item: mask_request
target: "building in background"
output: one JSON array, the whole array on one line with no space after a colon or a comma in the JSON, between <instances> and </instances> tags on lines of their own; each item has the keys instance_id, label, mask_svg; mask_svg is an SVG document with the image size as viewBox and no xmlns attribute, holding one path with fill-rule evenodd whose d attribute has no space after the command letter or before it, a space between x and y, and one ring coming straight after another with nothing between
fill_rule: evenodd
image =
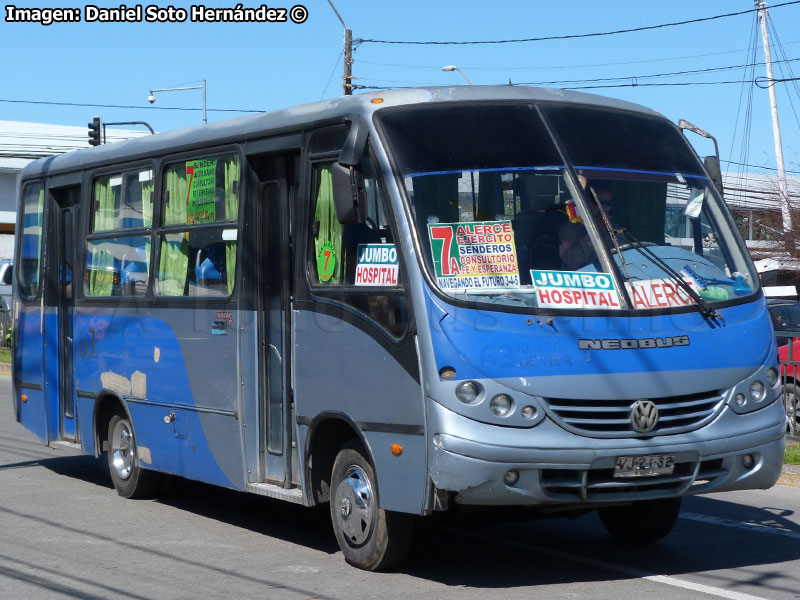
<instances>
[{"instance_id":1,"label":"building in background","mask_svg":"<svg viewBox=\"0 0 800 600\"><path fill-rule=\"evenodd\" d=\"M0 260L13 258L14 236L16 216L17 186L21 170L30 162L37 159L78 149L88 148L88 127L58 125L0 120ZM149 132L108 128L106 134L109 143L150 134Z\"/></svg>"}]
</instances>

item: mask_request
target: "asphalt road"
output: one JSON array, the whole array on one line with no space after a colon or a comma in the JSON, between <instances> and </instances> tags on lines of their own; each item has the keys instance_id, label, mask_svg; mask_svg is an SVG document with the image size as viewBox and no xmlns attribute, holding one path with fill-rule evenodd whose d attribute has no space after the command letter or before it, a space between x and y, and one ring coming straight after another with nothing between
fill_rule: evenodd
<instances>
[{"instance_id":1,"label":"asphalt road","mask_svg":"<svg viewBox=\"0 0 800 600\"><path fill-rule=\"evenodd\" d=\"M89 598L174 599L221 598L446 598L543 598L674 599L697 598L800 598L800 488L779 485L770 490L731 493L688 499L674 532L661 543L644 549L616 544L606 534L596 516L538 521L423 523L418 529L410 561L397 573L377 574L358 571L344 564L327 520L327 513L182 480L174 481L167 496L157 501L122 500L113 489L103 462L90 457L65 456L42 445L12 419L9 377L0 377L0 599Z\"/></svg>"}]
</instances>

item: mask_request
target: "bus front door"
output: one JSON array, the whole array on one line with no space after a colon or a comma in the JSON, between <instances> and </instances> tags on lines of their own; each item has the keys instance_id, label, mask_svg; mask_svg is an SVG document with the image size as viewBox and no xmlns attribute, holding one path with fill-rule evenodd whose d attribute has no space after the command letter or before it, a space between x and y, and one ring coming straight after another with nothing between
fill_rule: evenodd
<instances>
[{"instance_id":1,"label":"bus front door","mask_svg":"<svg viewBox=\"0 0 800 600\"><path fill-rule=\"evenodd\" d=\"M293 487L297 477L292 475L295 461L292 394L290 382L291 364L291 302L292 294L290 216L289 212L295 187L293 181L296 159L294 155L274 155L250 160L258 174L260 216L259 225L260 242L259 315L260 413L262 437L260 441L262 468L266 481L287 488Z\"/></svg>"}]
</instances>

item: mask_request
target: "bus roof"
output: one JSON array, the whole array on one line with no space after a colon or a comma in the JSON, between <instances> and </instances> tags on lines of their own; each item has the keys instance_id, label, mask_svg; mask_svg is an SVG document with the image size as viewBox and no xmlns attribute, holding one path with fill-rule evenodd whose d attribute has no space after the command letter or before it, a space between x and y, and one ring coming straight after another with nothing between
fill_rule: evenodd
<instances>
[{"instance_id":1,"label":"bus roof","mask_svg":"<svg viewBox=\"0 0 800 600\"><path fill-rule=\"evenodd\" d=\"M22 170L21 179L28 179L99 166L116 162L137 160L157 154L206 145L253 139L299 129L305 126L354 114L368 115L377 110L387 107L440 102L511 101L553 102L588 105L625 110L660 116L657 112L636 104L592 94L556 89L515 86L462 86L418 88L375 92L341 97L319 102L240 117L115 143L82 149L34 161ZM373 98L383 98L383 103L372 103Z\"/></svg>"}]
</instances>

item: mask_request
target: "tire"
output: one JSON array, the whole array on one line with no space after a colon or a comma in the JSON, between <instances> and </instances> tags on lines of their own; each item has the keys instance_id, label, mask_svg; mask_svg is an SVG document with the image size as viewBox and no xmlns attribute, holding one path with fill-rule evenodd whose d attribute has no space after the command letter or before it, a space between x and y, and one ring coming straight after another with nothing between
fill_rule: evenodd
<instances>
[{"instance_id":1,"label":"tire","mask_svg":"<svg viewBox=\"0 0 800 600\"><path fill-rule=\"evenodd\" d=\"M658 541L670 533L676 522L680 511L681 497L663 499L638 501L626 506L603 508L598 510L600 518L607 531L618 541L626 543L644 544Z\"/></svg>"},{"instance_id":2,"label":"tire","mask_svg":"<svg viewBox=\"0 0 800 600\"><path fill-rule=\"evenodd\" d=\"M412 515L379 509L375 473L370 463L365 457L365 451L358 445L350 443L341 448L332 468L330 512L335 536L347 562L356 567L370 571L386 570L401 563L407 556L412 537L414 520Z\"/></svg>"},{"instance_id":3,"label":"tire","mask_svg":"<svg viewBox=\"0 0 800 600\"><path fill-rule=\"evenodd\" d=\"M787 433L795 436L800 435L800 414L798 413L800 401L800 396L796 384L792 383L786 383L784 387L784 393L783 397L786 414Z\"/></svg>"},{"instance_id":4,"label":"tire","mask_svg":"<svg viewBox=\"0 0 800 600\"><path fill-rule=\"evenodd\" d=\"M139 462L133 430L130 421L126 418L115 414L109 422L108 435L108 450L107 455L110 474L114 486L120 496L127 498L141 498L152 497L157 492L161 479L161 474L141 468Z\"/></svg>"}]
</instances>

